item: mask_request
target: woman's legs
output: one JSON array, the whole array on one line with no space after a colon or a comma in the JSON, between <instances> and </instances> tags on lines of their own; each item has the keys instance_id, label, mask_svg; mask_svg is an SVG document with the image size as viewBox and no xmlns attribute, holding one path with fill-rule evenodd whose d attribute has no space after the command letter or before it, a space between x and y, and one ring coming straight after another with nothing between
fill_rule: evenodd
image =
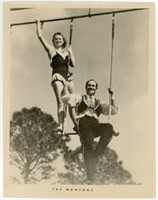
<instances>
[{"instance_id":1,"label":"woman's legs","mask_svg":"<svg viewBox=\"0 0 158 200\"><path fill-rule=\"evenodd\" d=\"M64 112L63 103L61 99L61 93L63 89L63 83L60 81L54 81L52 84L53 89L56 97L57 103L57 107L58 111L57 109L58 118L59 128L61 128L62 131L63 126L62 128L64 117Z\"/></svg>"},{"instance_id":2,"label":"woman's legs","mask_svg":"<svg viewBox=\"0 0 158 200\"><path fill-rule=\"evenodd\" d=\"M65 84L65 85L61 93L61 96L68 95L73 93L73 88L74 86L73 81L67 81ZM73 112L75 112L74 109L73 109L69 106L68 108L70 117L75 127L76 125L75 113Z\"/></svg>"},{"instance_id":3,"label":"woman's legs","mask_svg":"<svg viewBox=\"0 0 158 200\"><path fill-rule=\"evenodd\" d=\"M73 81L66 81L64 86L63 87L63 88L60 93L60 97L71 94L73 93L73 89L74 85L73 86ZM69 106L68 105L69 114L72 121L74 125L75 128L77 125L77 124L75 116L76 116L74 108L72 108ZM63 113L62 118L63 116L63 123L64 121L64 116L65 118L64 113L65 115L64 111L64 107L63 109ZM61 97L60 100L61 102Z\"/></svg>"},{"instance_id":4,"label":"woman's legs","mask_svg":"<svg viewBox=\"0 0 158 200\"><path fill-rule=\"evenodd\" d=\"M74 114L75 110L73 108L69 107L69 114L72 121L74 125L74 128L77 128L77 123L75 117L75 112ZM74 85L73 81L69 81L68 88L69 93L72 94L74 89Z\"/></svg>"}]
</instances>

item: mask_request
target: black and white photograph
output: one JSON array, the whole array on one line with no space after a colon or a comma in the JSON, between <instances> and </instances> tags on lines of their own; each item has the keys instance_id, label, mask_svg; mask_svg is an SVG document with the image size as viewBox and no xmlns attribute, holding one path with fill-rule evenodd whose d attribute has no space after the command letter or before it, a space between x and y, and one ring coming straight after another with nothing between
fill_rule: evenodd
<instances>
[{"instance_id":1,"label":"black and white photograph","mask_svg":"<svg viewBox=\"0 0 158 200\"><path fill-rule=\"evenodd\" d=\"M3 2L3 71L4 91L3 96L4 106L3 113L4 121L3 125L4 167L4 196L16 198L100 198L154 198L156 194L156 168L155 164L156 158L155 141L156 137L155 122L155 11L155 3L72 3L56 3L44 2Z\"/></svg>"}]
</instances>

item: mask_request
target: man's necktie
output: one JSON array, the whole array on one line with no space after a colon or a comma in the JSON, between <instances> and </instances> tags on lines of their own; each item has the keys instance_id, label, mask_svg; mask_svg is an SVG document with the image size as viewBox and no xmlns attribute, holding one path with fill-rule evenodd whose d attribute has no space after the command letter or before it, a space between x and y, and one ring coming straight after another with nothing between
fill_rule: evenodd
<instances>
[{"instance_id":1,"label":"man's necktie","mask_svg":"<svg viewBox=\"0 0 158 200\"><path fill-rule=\"evenodd\" d=\"M89 96L89 106L92 108L94 108L94 101L93 97Z\"/></svg>"}]
</instances>

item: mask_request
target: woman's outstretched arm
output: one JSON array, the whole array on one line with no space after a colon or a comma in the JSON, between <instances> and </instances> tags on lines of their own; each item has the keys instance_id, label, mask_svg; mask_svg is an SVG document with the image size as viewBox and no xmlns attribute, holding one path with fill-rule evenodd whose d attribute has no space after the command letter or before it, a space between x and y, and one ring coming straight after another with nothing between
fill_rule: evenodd
<instances>
[{"instance_id":1,"label":"woman's outstretched arm","mask_svg":"<svg viewBox=\"0 0 158 200\"><path fill-rule=\"evenodd\" d=\"M41 24L40 20L36 20L36 27L37 35L44 48L48 54L49 58L51 57L51 53L56 49L52 48L54 47L50 45L45 39L42 34L41 25Z\"/></svg>"}]
</instances>

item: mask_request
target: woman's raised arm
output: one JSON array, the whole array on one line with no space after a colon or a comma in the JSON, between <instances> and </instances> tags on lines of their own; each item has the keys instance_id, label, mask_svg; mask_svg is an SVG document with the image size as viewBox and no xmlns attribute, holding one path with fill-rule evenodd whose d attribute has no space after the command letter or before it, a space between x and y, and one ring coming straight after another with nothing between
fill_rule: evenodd
<instances>
[{"instance_id":1,"label":"woman's raised arm","mask_svg":"<svg viewBox=\"0 0 158 200\"><path fill-rule=\"evenodd\" d=\"M36 27L37 35L44 48L48 54L49 58L51 57L51 53L56 49L52 48L54 47L50 45L45 39L42 34L41 25L41 24L40 20L36 20Z\"/></svg>"}]
</instances>

